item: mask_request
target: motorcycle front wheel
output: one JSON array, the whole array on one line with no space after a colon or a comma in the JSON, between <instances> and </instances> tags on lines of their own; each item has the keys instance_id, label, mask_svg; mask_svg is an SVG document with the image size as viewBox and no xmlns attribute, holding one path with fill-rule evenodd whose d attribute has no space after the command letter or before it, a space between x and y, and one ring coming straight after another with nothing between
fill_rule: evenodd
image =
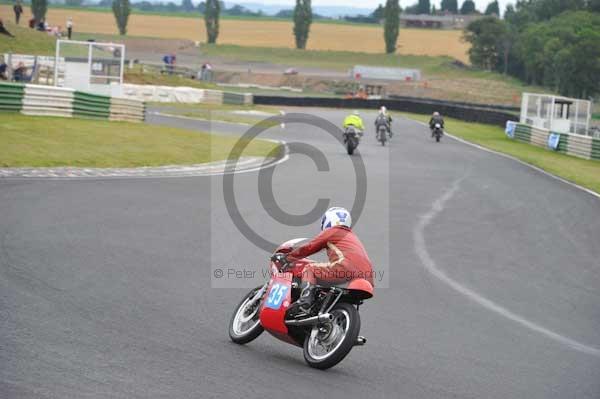
<instances>
[{"instance_id":1,"label":"motorcycle front wheel","mask_svg":"<svg viewBox=\"0 0 600 399\"><path fill-rule=\"evenodd\" d=\"M346 303L337 303L330 312L333 316L333 321L312 327L311 333L306 336L303 347L304 357L308 365L314 368L321 369L327 369L334 366L343 360L348 354L356 343L360 330L360 316L356 308L350 304Z\"/></svg>"},{"instance_id":2,"label":"motorcycle front wheel","mask_svg":"<svg viewBox=\"0 0 600 399\"><path fill-rule=\"evenodd\" d=\"M248 293L236 307L229 324L229 335L231 340L238 344L245 344L257 338L264 330L264 329L260 323L259 314L261 300L251 301L255 295L262 287L257 287Z\"/></svg>"}]
</instances>

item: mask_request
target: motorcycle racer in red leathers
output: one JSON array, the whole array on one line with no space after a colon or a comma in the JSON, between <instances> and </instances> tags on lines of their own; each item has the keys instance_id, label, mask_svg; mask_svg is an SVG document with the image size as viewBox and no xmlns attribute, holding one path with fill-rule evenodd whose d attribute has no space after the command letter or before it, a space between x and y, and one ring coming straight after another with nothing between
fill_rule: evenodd
<instances>
[{"instance_id":1,"label":"motorcycle racer in red leathers","mask_svg":"<svg viewBox=\"0 0 600 399\"><path fill-rule=\"evenodd\" d=\"M323 263L312 262L298 270L291 270L294 275L302 279L302 289L300 297L294 306L307 314L314 301L314 289L316 282L335 283L341 283L358 278L362 278L374 285L372 264L362 243L351 229L351 215L345 208L334 207L327 210L321 220L321 233L305 244L295 249L286 255L282 254L275 254L278 260L289 263L305 258L322 250L326 249L329 262Z\"/></svg>"}]
</instances>

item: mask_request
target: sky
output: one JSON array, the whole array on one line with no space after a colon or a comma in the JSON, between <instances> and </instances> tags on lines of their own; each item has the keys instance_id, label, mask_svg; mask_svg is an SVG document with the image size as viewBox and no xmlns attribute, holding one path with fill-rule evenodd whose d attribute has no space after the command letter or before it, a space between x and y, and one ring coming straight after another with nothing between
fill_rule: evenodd
<instances>
[{"instance_id":1,"label":"sky","mask_svg":"<svg viewBox=\"0 0 600 399\"><path fill-rule=\"evenodd\" d=\"M312 0L312 6L346 6L350 5L353 7L375 9L379 3L385 4L385 0ZM295 0L224 0L228 4L232 4L255 3L270 4L291 6L295 5ZM474 0L478 10L483 12L486 6L492 0ZM401 7L409 6L417 2L417 0L400 0ZM508 0L499 0L500 10L503 12L507 4L515 2ZM440 0L430 0L433 5L439 6ZM459 8L463 0L458 0Z\"/></svg>"}]
</instances>

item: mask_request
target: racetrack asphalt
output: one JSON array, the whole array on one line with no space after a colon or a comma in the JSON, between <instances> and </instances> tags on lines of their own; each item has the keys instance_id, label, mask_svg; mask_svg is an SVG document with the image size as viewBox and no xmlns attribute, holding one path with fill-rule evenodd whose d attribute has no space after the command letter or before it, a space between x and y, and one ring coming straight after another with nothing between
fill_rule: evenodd
<instances>
[{"instance_id":1,"label":"racetrack asphalt","mask_svg":"<svg viewBox=\"0 0 600 399\"><path fill-rule=\"evenodd\" d=\"M365 117L368 130L359 148L367 172L367 199L355 229L384 279L377 282L376 295L361 307L362 330L369 343L354 349L342 363L325 373L305 366L301 349L280 342L266 333L243 347L229 342L227 327L233 309L247 289L213 288L220 285L252 286L256 281L214 279L214 268L258 270L266 265L269 253L253 245L238 231L224 207L221 176L106 180L0 180L0 398L255 398L291 396L345 398L600 398L600 357L592 351L600 348L600 199L521 164L444 137L438 145L430 139L426 128L405 118L394 122L395 137L385 149L375 142L372 126L374 114ZM273 187L278 206L292 214L306 213L320 197L331 199L332 204L351 207L356 189L355 173L343 147L322 131L307 126L290 125L266 131L265 137L312 145L327 156L329 172L319 172L311 159L298 154L274 168ZM273 210L274 202L258 200L257 173L235 175L236 198L241 214L249 225L273 243L317 233L317 223L296 227L274 222L264 208ZM149 113L149 122L201 130L242 134L247 126L170 118ZM476 301L480 297L557 336L551 337ZM344 111L307 109L307 113L341 124ZM459 286L453 286L432 271L432 265ZM568 342L580 343L591 352L576 348Z\"/></svg>"}]
</instances>

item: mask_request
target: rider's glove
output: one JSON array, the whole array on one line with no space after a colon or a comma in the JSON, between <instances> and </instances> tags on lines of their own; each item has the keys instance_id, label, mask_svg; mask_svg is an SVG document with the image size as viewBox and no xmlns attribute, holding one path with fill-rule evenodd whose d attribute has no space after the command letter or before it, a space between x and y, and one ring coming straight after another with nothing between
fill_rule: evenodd
<instances>
[{"instance_id":1,"label":"rider's glove","mask_svg":"<svg viewBox=\"0 0 600 399\"><path fill-rule=\"evenodd\" d=\"M280 265L284 269L288 267L290 263L287 259L287 255L283 253L274 253L271 257L271 261Z\"/></svg>"}]
</instances>

